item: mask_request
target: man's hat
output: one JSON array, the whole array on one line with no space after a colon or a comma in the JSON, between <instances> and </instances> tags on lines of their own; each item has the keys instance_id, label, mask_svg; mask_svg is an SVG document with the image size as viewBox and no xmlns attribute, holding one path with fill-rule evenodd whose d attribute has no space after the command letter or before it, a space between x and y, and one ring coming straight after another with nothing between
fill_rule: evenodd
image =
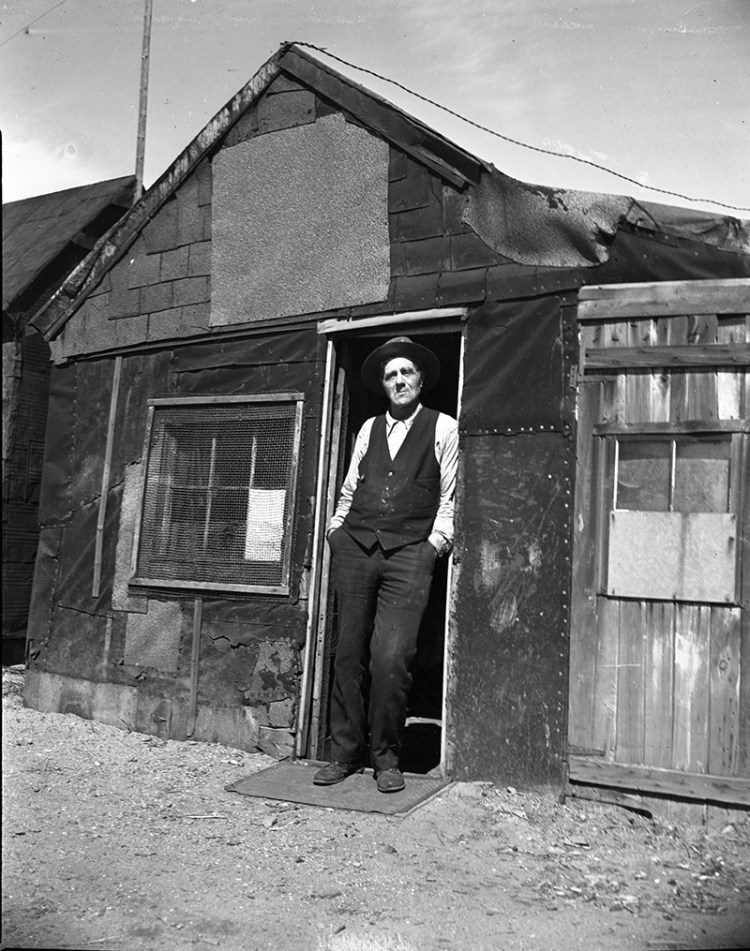
<instances>
[{"instance_id":1,"label":"man's hat","mask_svg":"<svg viewBox=\"0 0 750 951\"><path fill-rule=\"evenodd\" d=\"M406 336L401 336L392 338L369 354L362 366L361 377L367 388L374 392L383 393L380 375L380 366L382 362L398 357L405 357L421 365L425 377L423 389L428 390L433 387L440 377L441 367L438 358L431 350L414 342Z\"/></svg>"}]
</instances>

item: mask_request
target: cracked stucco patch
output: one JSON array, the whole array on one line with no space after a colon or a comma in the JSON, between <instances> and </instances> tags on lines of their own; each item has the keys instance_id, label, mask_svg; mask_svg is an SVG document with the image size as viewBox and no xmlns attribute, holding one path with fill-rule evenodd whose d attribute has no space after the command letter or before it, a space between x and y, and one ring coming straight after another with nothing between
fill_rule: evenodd
<instances>
[{"instance_id":1,"label":"cracked stucco patch","mask_svg":"<svg viewBox=\"0 0 750 951\"><path fill-rule=\"evenodd\" d=\"M156 668L161 671L177 671L182 623L182 610L179 603L155 601L149 603L148 614L128 614L125 640L124 659L125 664Z\"/></svg>"},{"instance_id":2,"label":"cracked stucco patch","mask_svg":"<svg viewBox=\"0 0 750 951\"><path fill-rule=\"evenodd\" d=\"M252 704L259 701L268 703L285 700L296 694L298 660L297 653L287 640L261 643L258 658L245 699Z\"/></svg>"}]
</instances>

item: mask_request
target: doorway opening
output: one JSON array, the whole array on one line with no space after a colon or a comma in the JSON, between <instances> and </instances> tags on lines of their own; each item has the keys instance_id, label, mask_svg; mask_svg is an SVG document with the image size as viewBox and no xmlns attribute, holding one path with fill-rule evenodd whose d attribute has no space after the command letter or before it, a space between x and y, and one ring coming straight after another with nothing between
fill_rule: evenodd
<instances>
[{"instance_id":1,"label":"doorway opening","mask_svg":"<svg viewBox=\"0 0 750 951\"><path fill-rule=\"evenodd\" d=\"M424 404L456 418L458 411L461 352L461 330L454 324L419 331L390 327L377 330L371 327L365 335L348 335L337 346L337 361L343 384L338 444L339 448L334 498L338 499L338 491L347 471L356 435L365 420L387 410L386 398L370 392L360 380L361 367L368 354L386 339L407 332L411 339L433 351L441 363L441 375L436 385L425 394ZM445 660L445 637L449 576L449 558L440 558L436 563L430 598L420 629L417 655L411 669L412 682L402 743L400 764L403 771L424 774L440 768L443 745ZM336 605L332 586L328 585L324 630L319 633L324 637L323 664L319 711L319 759L329 759L328 707L332 682L332 665L337 633Z\"/></svg>"}]
</instances>

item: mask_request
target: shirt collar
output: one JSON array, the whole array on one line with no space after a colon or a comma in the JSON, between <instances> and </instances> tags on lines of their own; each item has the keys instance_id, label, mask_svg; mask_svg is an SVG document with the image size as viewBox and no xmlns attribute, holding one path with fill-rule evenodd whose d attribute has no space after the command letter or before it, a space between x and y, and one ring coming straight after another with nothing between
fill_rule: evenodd
<instances>
[{"instance_id":1,"label":"shirt collar","mask_svg":"<svg viewBox=\"0 0 750 951\"><path fill-rule=\"evenodd\" d=\"M398 420L393 418L388 409L385 414L387 431L390 432L394 425L398 422L404 422L407 432L411 427L422 407L422 403L419 403L413 413L409 417L404 420Z\"/></svg>"}]
</instances>

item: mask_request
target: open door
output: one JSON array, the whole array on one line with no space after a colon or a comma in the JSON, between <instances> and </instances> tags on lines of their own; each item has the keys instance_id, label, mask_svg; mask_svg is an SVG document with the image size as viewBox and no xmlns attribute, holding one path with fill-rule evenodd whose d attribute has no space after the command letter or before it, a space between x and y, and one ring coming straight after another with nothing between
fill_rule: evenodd
<instances>
[{"instance_id":1,"label":"open door","mask_svg":"<svg viewBox=\"0 0 750 951\"><path fill-rule=\"evenodd\" d=\"M383 413L387 407L386 399L370 392L361 381L360 373L365 357L385 339L403 334L434 351L441 362L441 378L425 397L425 405L458 418L462 340L460 323L455 320L427 328L390 324L386 327L371 326L358 332L341 334L329 348L329 439L323 440L327 461L327 490L320 493L321 513L319 536L324 536L325 527L338 499L339 488L347 470L357 432L367 418ZM430 600L420 630L418 653L412 668L413 683L407 714L407 723L402 740L402 767L405 771L424 773L440 769L443 757L444 685L446 676L445 645L450 558L444 558L437 561ZM317 608L314 613L315 630L311 630L306 659L307 690L303 690L303 704L307 694L308 723L302 722L298 743L299 755L311 759L328 760L328 710L333 659L337 637L336 599L329 581L330 561L328 547L318 537Z\"/></svg>"}]
</instances>

